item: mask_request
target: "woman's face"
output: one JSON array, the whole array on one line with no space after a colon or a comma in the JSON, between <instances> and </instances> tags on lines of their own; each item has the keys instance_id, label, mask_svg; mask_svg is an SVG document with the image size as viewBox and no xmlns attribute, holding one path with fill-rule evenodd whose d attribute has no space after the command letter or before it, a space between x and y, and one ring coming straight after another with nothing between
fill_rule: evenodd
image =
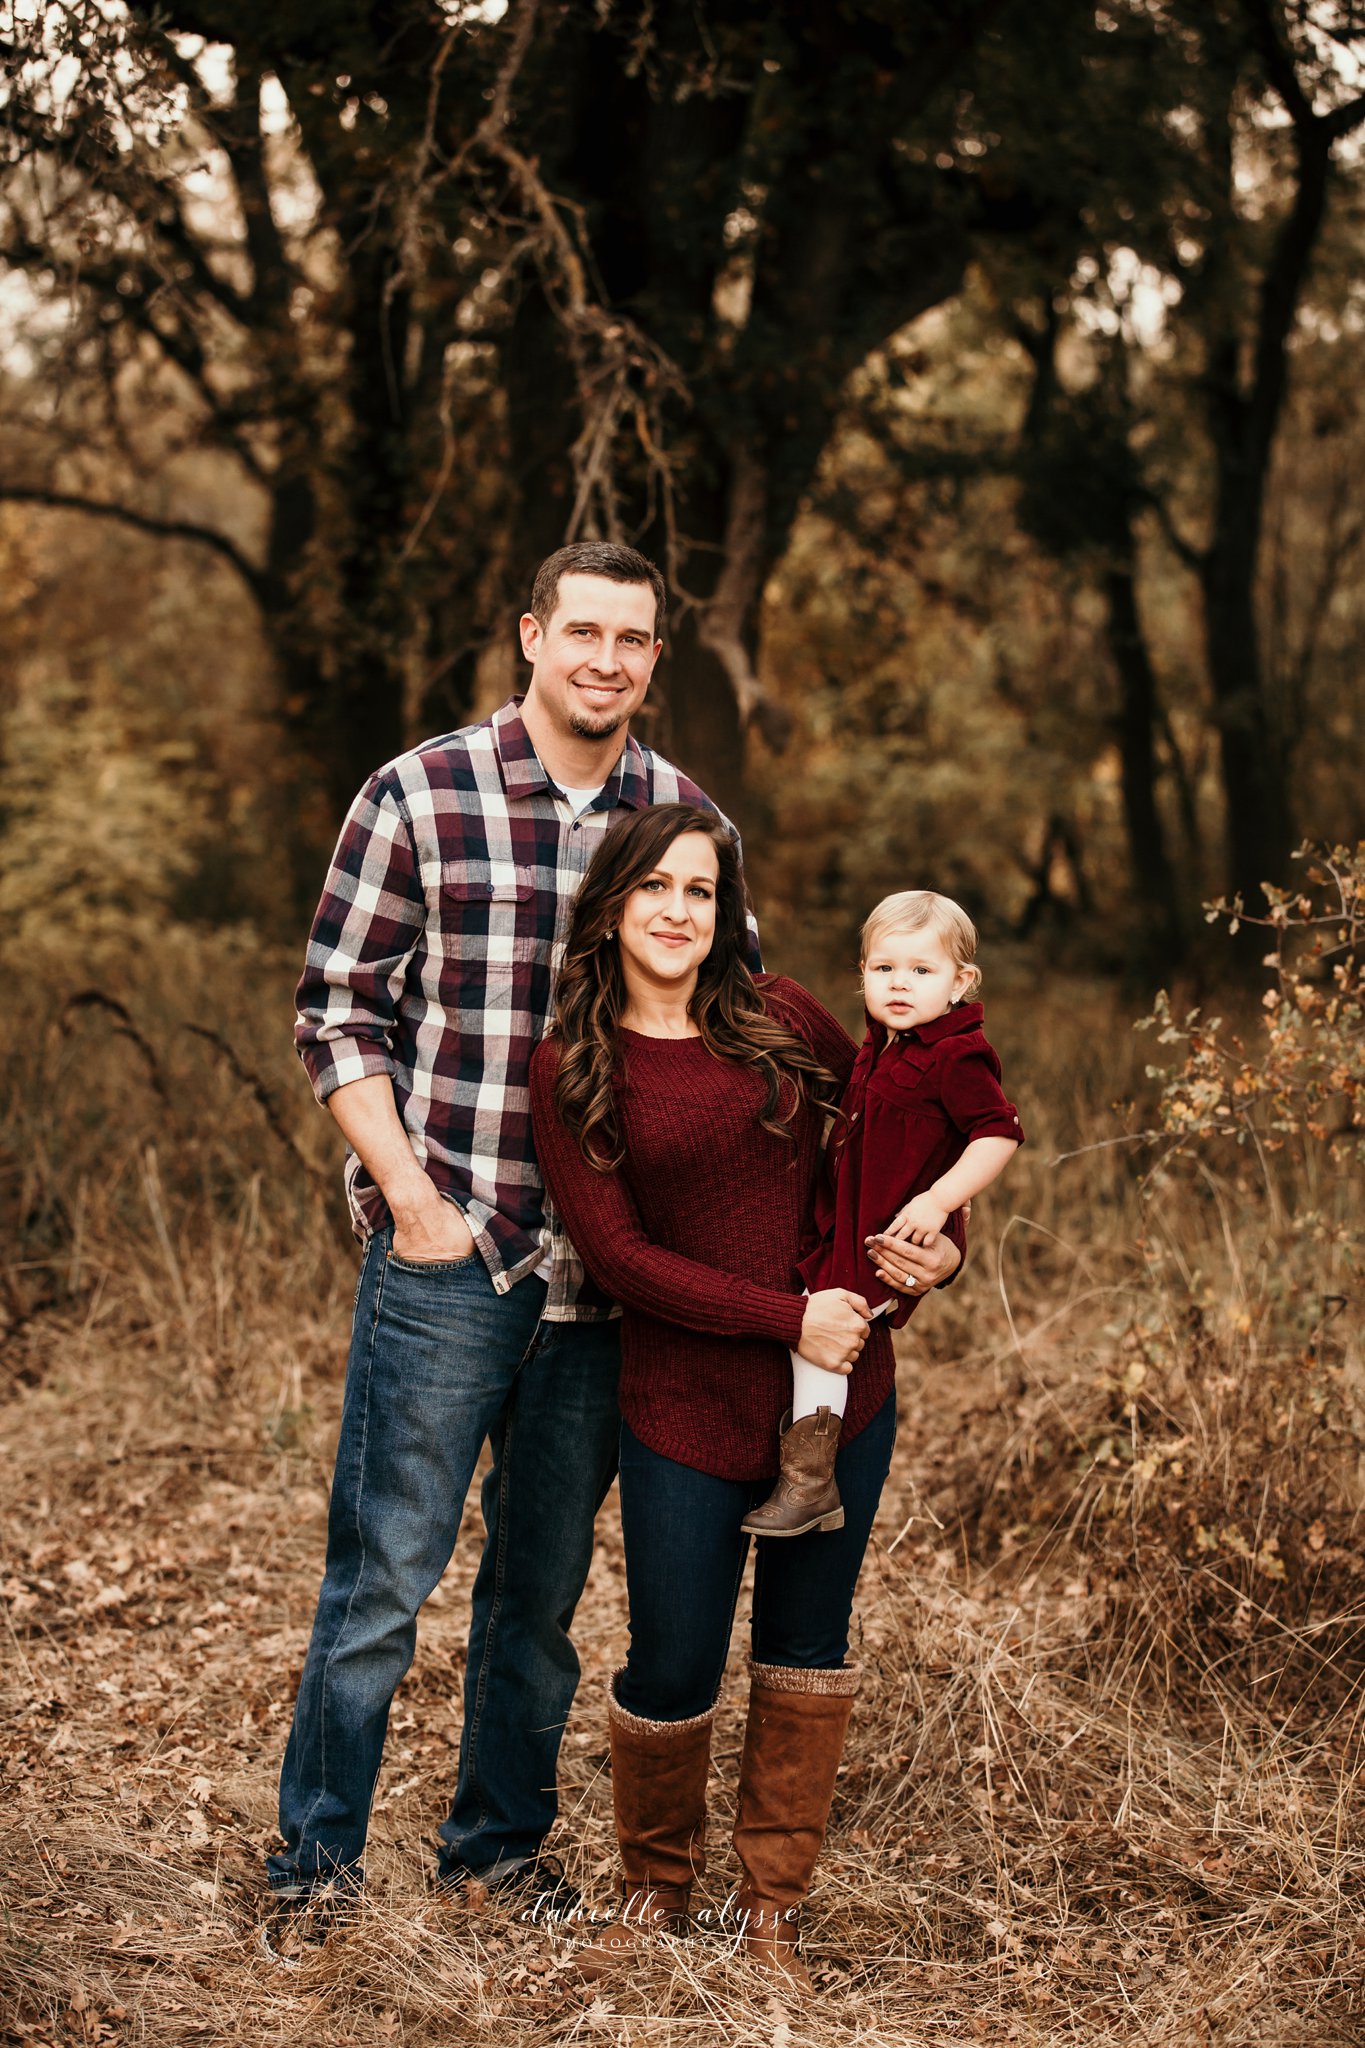
<instances>
[{"instance_id":1,"label":"woman's face","mask_svg":"<svg viewBox=\"0 0 1365 2048\"><path fill-rule=\"evenodd\" d=\"M634 992L691 990L702 962L709 955L715 935L718 862L715 848L705 833L682 833L662 853L655 868L633 889L623 906L616 936L628 989Z\"/></svg>"}]
</instances>

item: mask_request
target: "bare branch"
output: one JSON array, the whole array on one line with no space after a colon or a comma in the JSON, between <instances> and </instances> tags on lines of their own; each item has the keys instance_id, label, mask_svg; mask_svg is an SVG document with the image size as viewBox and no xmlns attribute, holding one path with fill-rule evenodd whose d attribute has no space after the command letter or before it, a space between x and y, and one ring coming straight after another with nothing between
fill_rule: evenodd
<instances>
[{"instance_id":1,"label":"bare branch","mask_svg":"<svg viewBox=\"0 0 1365 2048\"><path fill-rule=\"evenodd\" d=\"M260 130L259 103L261 70L246 71L240 56L234 70L234 96L231 108L216 108L203 118L211 134L227 154L233 170L243 217L255 291L261 304L269 307L278 322L287 318L289 300L297 274L274 220L264 159L265 142Z\"/></svg>"},{"instance_id":2,"label":"bare branch","mask_svg":"<svg viewBox=\"0 0 1365 2048\"><path fill-rule=\"evenodd\" d=\"M438 407L438 415L441 432L441 457L436 478L425 502L396 556L396 566L403 566L414 553L439 505L453 473L456 454L456 441L453 419L453 389L456 371L456 359L453 351L448 350L444 361Z\"/></svg>"},{"instance_id":3,"label":"bare branch","mask_svg":"<svg viewBox=\"0 0 1365 2048\"><path fill-rule=\"evenodd\" d=\"M241 323L247 315L250 303L249 296L238 289L232 282L215 271L209 262L204 244L190 229L185 214L182 193L170 187L169 195L174 209L173 213L163 214L157 224L156 237L168 246L175 260L187 267L197 288L235 322ZM171 276L171 268L168 263L165 274ZM180 279L172 280L178 286Z\"/></svg>"},{"instance_id":4,"label":"bare branch","mask_svg":"<svg viewBox=\"0 0 1365 2048\"><path fill-rule=\"evenodd\" d=\"M1156 516L1163 535L1171 549L1183 566L1196 575L1202 574L1207 560L1206 552L1188 540L1179 530L1164 495L1159 491L1149 488L1142 493L1144 503Z\"/></svg>"},{"instance_id":5,"label":"bare branch","mask_svg":"<svg viewBox=\"0 0 1365 2048\"><path fill-rule=\"evenodd\" d=\"M523 0L516 17L512 39L495 81L488 110L469 139L452 160L449 167L450 174L456 174L475 151L501 138L509 120L511 90L525 61L539 13L539 0Z\"/></svg>"},{"instance_id":6,"label":"bare branch","mask_svg":"<svg viewBox=\"0 0 1365 2048\"><path fill-rule=\"evenodd\" d=\"M1304 624L1297 649L1286 649L1278 668L1295 723L1302 723L1309 685L1334 599L1365 540L1365 512L1355 511L1356 489L1354 474L1343 465L1333 478L1326 518L1326 536L1311 594L1304 608ZM1286 615L1289 607L1281 594L1281 606Z\"/></svg>"},{"instance_id":7,"label":"bare branch","mask_svg":"<svg viewBox=\"0 0 1365 2048\"><path fill-rule=\"evenodd\" d=\"M724 546L724 562L711 599L697 603L697 638L717 656L726 671L743 719L749 718L761 693L742 635L743 624L756 599L765 521L765 480L762 468L750 450L741 446L736 452L730 485Z\"/></svg>"},{"instance_id":8,"label":"bare branch","mask_svg":"<svg viewBox=\"0 0 1365 2048\"><path fill-rule=\"evenodd\" d=\"M195 522L160 518L120 504L90 498L82 494L41 487L0 484L0 502L27 503L58 510L71 510L114 521L156 537L190 540L210 548L234 568L258 602L262 600L264 580L261 573L227 535Z\"/></svg>"},{"instance_id":9,"label":"bare branch","mask_svg":"<svg viewBox=\"0 0 1365 2048\"><path fill-rule=\"evenodd\" d=\"M153 253L145 263L125 251L100 262L86 256L73 263L70 276L61 281L61 289L75 300L83 294L109 308L157 347L162 356L185 377L206 409L208 427L216 443L232 454L258 483L268 482L258 453L245 430L268 415L244 396L229 397L212 383L210 351L189 321L194 309L165 277ZM42 272L55 267L51 249L33 240L11 214L10 232L0 239L0 256L13 267Z\"/></svg>"},{"instance_id":10,"label":"bare branch","mask_svg":"<svg viewBox=\"0 0 1365 2048\"><path fill-rule=\"evenodd\" d=\"M1276 12L1269 0L1242 0L1271 85L1289 115L1301 140L1329 149L1365 121L1365 95L1361 95L1324 114L1317 113L1299 75L1292 49L1282 36Z\"/></svg>"},{"instance_id":11,"label":"bare branch","mask_svg":"<svg viewBox=\"0 0 1365 2048\"><path fill-rule=\"evenodd\" d=\"M561 327L574 373L583 426L570 452L577 489L566 538L598 521L608 534L615 530L612 448L622 418L647 419L665 391L686 400L688 390L678 366L633 320L606 305L594 273L591 246L581 208L547 188L536 162L515 147L505 135L507 95L524 58L539 0L527 0L489 111L455 162L462 162L476 146L504 165L537 229L526 244L538 267L545 296ZM664 495L666 524L671 518L672 470L662 455L657 420L649 419L649 430L639 436L652 487ZM636 399L642 385L650 402L642 411Z\"/></svg>"},{"instance_id":12,"label":"bare branch","mask_svg":"<svg viewBox=\"0 0 1365 2048\"><path fill-rule=\"evenodd\" d=\"M1319 124L1319 119L1301 82L1292 52L1284 43L1274 8L1265 0L1242 0L1271 84L1301 136L1312 134Z\"/></svg>"},{"instance_id":13,"label":"bare branch","mask_svg":"<svg viewBox=\"0 0 1365 2048\"><path fill-rule=\"evenodd\" d=\"M1335 109L1323 118L1322 125L1330 145L1341 139L1365 121L1365 95L1361 95Z\"/></svg>"}]
</instances>

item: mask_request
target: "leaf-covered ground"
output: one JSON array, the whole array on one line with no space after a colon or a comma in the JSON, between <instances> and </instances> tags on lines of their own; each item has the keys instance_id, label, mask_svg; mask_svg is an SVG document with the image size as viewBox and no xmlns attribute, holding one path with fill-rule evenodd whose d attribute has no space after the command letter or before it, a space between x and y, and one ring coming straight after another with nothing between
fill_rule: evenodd
<instances>
[{"instance_id":1,"label":"leaf-covered ground","mask_svg":"<svg viewBox=\"0 0 1365 2048\"><path fill-rule=\"evenodd\" d=\"M1086 1577L974 1571L939 1520L996 1395L993 1371L965 1363L930 1399L913 1356L901 1369L908 1416L858 1608L865 1681L806 1939L822 1996L804 2015L754 1981L716 1937L663 1945L651 1966L618 1989L588 1994L561 1965L573 1936L519 1923L485 1897L449 1901L431 1889L429 1842L454 1778L465 1607L480 1534L472 1496L455 1562L425 1614L417 1664L396 1705L377 1807L368 1897L351 1922L286 1970L262 1950L260 1856L272 1838L274 1784L316 1587L348 1305L339 1286L312 1311L276 1303L269 1341L194 1347L215 1300L212 1272L187 1276L184 1305L135 1276L111 1274L77 1319L48 1318L19 1335L15 1394L3 1412L7 1650L4 1669L3 2022L14 2042L411 2042L723 2041L1321 2043L1350 2041L1365 1982L1365 1891L1355 1829L1360 1732L1348 1707L1301 1731L1258 1715L1233 1687L1197 1722L1182 1719L1106 1630L1106 1591ZM614 1881L601 1690L625 1635L619 1544L610 1502L576 1634L586 1673L564 1751L560 1853L598 1906ZM741 1732L742 1646L738 1632L715 1751L714 1897L729 1888L727 1825ZM231 1274L221 1270L217 1296L231 1322Z\"/></svg>"},{"instance_id":2,"label":"leaf-covered ground","mask_svg":"<svg viewBox=\"0 0 1365 2048\"><path fill-rule=\"evenodd\" d=\"M627 2043L856 2048L1151 2043L1180 2048L1346 2048L1365 2027L1364 1580L1359 1535L1365 1404L1350 1188L1344 1175L1275 1188L1228 1154L1138 1179L1109 1112L1128 1021L1070 990L1022 992L1011 1008L1029 1027L1011 1052L1032 1143L975 1219L969 1272L913 1325L901 1365L902 1436L856 1609L864 1679L805 1936L821 1996L804 2014L750 1975L715 1934L663 1945L635 1978L589 1993L564 1966L575 1932L524 1923L476 1892L450 1900L433 1890L430 1844L455 1780L466 1607L481 1531L473 1497L451 1570L424 1613L415 1668L395 1704L362 1906L289 1969L263 1950L261 1859L273 1838L275 1784L317 1589L355 1261L336 1241L333 1136L288 1063L288 981L252 960L213 987L214 1037L202 1036L201 977L188 969L118 1005L93 992L59 1003L38 1041L22 1018L0 1072L5 1244L0 1257L3 1661L0 1665L0 2037L16 2043L280 2044ZM599 1912L615 1884L602 1693L626 1640L620 1545L610 1501L575 1632L585 1676L565 1742L557 1851ZM724 1901L745 1686L740 1627L714 1743L711 1899Z\"/></svg>"}]
</instances>

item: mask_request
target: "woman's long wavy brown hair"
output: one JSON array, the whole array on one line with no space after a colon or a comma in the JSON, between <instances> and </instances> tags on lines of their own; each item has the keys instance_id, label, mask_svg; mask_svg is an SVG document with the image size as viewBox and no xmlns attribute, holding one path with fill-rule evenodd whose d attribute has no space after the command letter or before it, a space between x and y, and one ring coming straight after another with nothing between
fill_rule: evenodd
<instances>
[{"instance_id":1,"label":"woman's long wavy brown hair","mask_svg":"<svg viewBox=\"0 0 1365 2048\"><path fill-rule=\"evenodd\" d=\"M667 848L683 834L706 836L717 856L716 919L712 950L701 964L689 1011L712 1055L754 1068L766 1084L760 1120L764 1129L791 1138L790 1123L807 1094L824 1109L834 1108L838 1086L797 1033L769 1014L746 963L748 899L735 842L715 814L680 803L650 806L618 822L607 832L577 894L557 989L553 1033L561 1047L555 1097L558 1114L590 1165L604 1173L619 1165L624 1155L614 1085L620 1058L619 1025L628 1003L618 944L606 935L619 925L626 899L654 872Z\"/></svg>"}]
</instances>

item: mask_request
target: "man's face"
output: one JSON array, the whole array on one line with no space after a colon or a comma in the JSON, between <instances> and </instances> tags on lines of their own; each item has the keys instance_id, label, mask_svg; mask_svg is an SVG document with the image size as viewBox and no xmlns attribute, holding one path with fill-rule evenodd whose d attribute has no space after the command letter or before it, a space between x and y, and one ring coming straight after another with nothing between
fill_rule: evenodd
<instances>
[{"instance_id":1,"label":"man's face","mask_svg":"<svg viewBox=\"0 0 1365 2048\"><path fill-rule=\"evenodd\" d=\"M655 598L648 583L620 583L594 574L574 572L560 578L554 613L544 628L530 612L520 619L521 648L532 667L529 695L559 732L583 740L609 740L642 705L662 643L654 637Z\"/></svg>"}]
</instances>

